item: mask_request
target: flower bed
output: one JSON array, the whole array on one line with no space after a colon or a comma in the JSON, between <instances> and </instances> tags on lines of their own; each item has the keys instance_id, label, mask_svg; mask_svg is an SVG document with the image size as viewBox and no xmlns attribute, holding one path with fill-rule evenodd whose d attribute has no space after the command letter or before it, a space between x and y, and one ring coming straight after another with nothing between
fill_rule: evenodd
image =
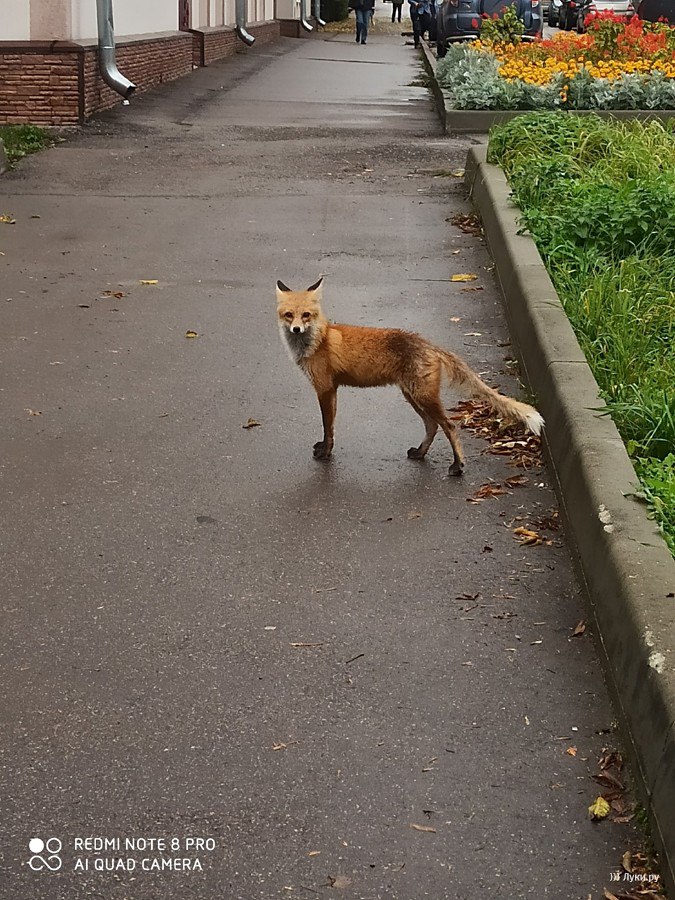
<instances>
[{"instance_id":1,"label":"flower bed","mask_svg":"<svg viewBox=\"0 0 675 900\"><path fill-rule=\"evenodd\" d=\"M614 125L594 117L565 117L554 114L528 114L515 119L491 133L489 160L503 166L523 215L523 221L535 240L642 483L642 492L675 555L675 135L659 123Z\"/></svg>"},{"instance_id":2,"label":"flower bed","mask_svg":"<svg viewBox=\"0 0 675 900\"><path fill-rule=\"evenodd\" d=\"M634 18L627 24L609 13L589 17L587 33L582 35L563 31L552 39L523 43L517 35L506 41L491 21L483 25L480 39L471 44L458 44L450 47L445 58L438 62L436 76L440 85L449 93L453 106L458 109L657 109L666 110L675 109L675 29L663 23L650 23Z\"/></svg>"}]
</instances>

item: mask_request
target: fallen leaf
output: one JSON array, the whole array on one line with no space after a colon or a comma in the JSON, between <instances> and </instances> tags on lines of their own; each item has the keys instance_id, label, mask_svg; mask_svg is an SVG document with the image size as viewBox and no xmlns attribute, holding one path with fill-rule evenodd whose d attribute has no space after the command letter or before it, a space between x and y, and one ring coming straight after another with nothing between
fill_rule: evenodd
<instances>
[{"instance_id":1,"label":"fallen leaf","mask_svg":"<svg viewBox=\"0 0 675 900\"><path fill-rule=\"evenodd\" d=\"M622 861L622 866L627 873L632 873L631 853L629 849L623 854Z\"/></svg>"},{"instance_id":2,"label":"fallen leaf","mask_svg":"<svg viewBox=\"0 0 675 900\"><path fill-rule=\"evenodd\" d=\"M538 533L523 527L518 527L513 530L513 534L515 538L520 544L525 546L532 545L537 545L545 542L544 540Z\"/></svg>"},{"instance_id":3,"label":"fallen leaf","mask_svg":"<svg viewBox=\"0 0 675 900\"><path fill-rule=\"evenodd\" d=\"M603 897L607 900L618 900L618 898L612 893L607 889L605 888L603 892Z\"/></svg>"},{"instance_id":4,"label":"fallen leaf","mask_svg":"<svg viewBox=\"0 0 675 900\"><path fill-rule=\"evenodd\" d=\"M38 416L42 415L42 411L36 410L29 408L25 408L25 410L29 415L30 416Z\"/></svg>"},{"instance_id":5,"label":"fallen leaf","mask_svg":"<svg viewBox=\"0 0 675 900\"><path fill-rule=\"evenodd\" d=\"M461 288L461 292L472 292L483 291L485 287L479 286L473 286L469 287Z\"/></svg>"},{"instance_id":6,"label":"fallen leaf","mask_svg":"<svg viewBox=\"0 0 675 900\"><path fill-rule=\"evenodd\" d=\"M190 330L186 331L185 336L187 338L193 339L198 337L198 333L193 330Z\"/></svg>"},{"instance_id":7,"label":"fallen leaf","mask_svg":"<svg viewBox=\"0 0 675 900\"><path fill-rule=\"evenodd\" d=\"M261 427L262 423L252 418L249 418L246 424L242 425L242 428L247 429L257 427Z\"/></svg>"},{"instance_id":8,"label":"fallen leaf","mask_svg":"<svg viewBox=\"0 0 675 900\"><path fill-rule=\"evenodd\" d=\"M474 214L465 215L463 214L458 214L445 221L447 221L459 228L465 233L471 234L475 236L479 236L483 234L483 230L480 224L479 218Z\"/></svg>"},{"instance_id":9,"label":"fallen leaf","mask_svg":"<svg viewBox=\"0 0 675 900\"><path fill-rule=\"evenodd\" d=\"M566 749L565 753L573 757L576 757L577 753L577 747L575 746L571 746Z\"/></svg>"},{"instance_id":10,"label":"fallen leaf","mask_svg":"<svg viewBox=\"0 0 675 900\"><path fill-rule=\"evenodd\" d=\"M512 476L506 479L504 483L508 486L511 487L523 486L529 483L529 478L524 475L515 475L517 476Z\"/></svg>"},{"instance_id":11,"label":"fallen leaf","mask_svg":"<svg viewBox=\"0 0 675 900\"><path fill-rule=\"evenodd\" d=\"M582 620L577 623L572 633L572 637L583 635L586 629L586 623Z\"/></svg>"},{"instance_id":12,"label":"fallen leaf","mask_svg":"<svg viewBox=\"0 0 675 900\"><path fill-rule=\"evenodd\" d=\"M14 224L16 224L16 220L10 215L3 214L5 215L0 215L0 222L13 225Z\"/></svg>"},{"instance_id":13,"label":"fallen leaf","mask_svg":"<svg viewBox=\"0 0 675 900\"><path fill-rule=\"evenodd\" d=\"M81 308L86 309L90 308L90 305L88 304L78 304L78 307Z\"/></svg>"},{"instance_id":14,"label":"fallen leaf","mask_svg":"<svg viewBox=\"0 0 675 900\"><path fill-rule=\"evenodd\" d=\"M467 502L480 502L485 499L499 496L507 493L498 482L489 482L480 486L477 491L473 494L471 498L467 498Z\"/></svg>"},{"instance_id":15,"label":"fallen leaf","mask_svg":"<svg viewBox=\"0 0 675 900\"><path fill-rule=\"evenodd\" d=\"M145 279L138 282L142 285L154 285L158 284L158 280L156 279Z\"/></svg>"},{"instance_id":16,"label":"fallen leaf","mask_svg":"<svg viewBox=\"0 0 675 900\"><path fill-rule=\"evenodd\" d=\"M413 829L421 832L436 833L436 829L432 826L422 825L414 823L411 823L410 826Z\"/></svg>"},{"instance_id":17,"label":"fallen leaf","mask_svg":"<svg viewBox=\"0 0 675 900\"><path fill-rule=\"evenodd\" d=\"M588 811L590 816L593 821L598 821L606 818L609 813L611 808L609 804L602 796L598 796L594 802L589 806Z\"/></svg>"},{"instance_id":18,"label":"fallen leaf","mask_svg":"<svg viewBox=\"0 0 675 900\"><path fill-rule=\"evenodd\" d=\"M321 851L310 851L308 854L309 857L314 857L318 855L320 855Z\"/></svg>"},{"instance_id":19,"label":"fallen leaf","mask_svg":"<svg viewBox=\"0 0 675 900\"><path fill-rule=\"evenodd\" d=\"M622 792L625 791L625 786L617 777L607 770L604 770L593 776L594 780L599 783L614 790Z\"/></svg>"},{"instance_id":20,"label":"fallen leaf","mask_svg":"<svg viewBox=\"0 0 675 900\"><path fill-rule=\"evenodd\" d=\"M456 169L458 170L454 170L450 173L452 177L460 178L464 176L465 174L465 169Z\"/></svg>"},{"instance_id":21,"label":"fallen leaf","mask_svg":"<svg viewBox=\"0 0 675 900\"><path fill-rule=\"evenodd\" d=\"M469 282L477 280L478 275L471 273L463 273L459 274L451 275L451 282Z\"/></svg>"},{"instance_id":22,"label":"fallen leaf","mask_svg":"<svg viewBox=\"0 0 675 900\"><path fill-rule=\"evenodd\" d=\"M327 876L328 886L337 889L342 889L348 887L351 883L351 879L344 875L332 876Z\"/></svg>"}]
</instances>

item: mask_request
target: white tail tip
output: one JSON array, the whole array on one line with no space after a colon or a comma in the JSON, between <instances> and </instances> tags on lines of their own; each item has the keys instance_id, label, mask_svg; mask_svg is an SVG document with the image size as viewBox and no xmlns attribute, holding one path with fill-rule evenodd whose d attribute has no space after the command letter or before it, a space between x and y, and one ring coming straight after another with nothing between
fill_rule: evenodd
<instances>
[{"instance_id":1,"label":"white tail tip","mask_svg":"<svg viewBox=\"0 0 675 900\"><path fill-rule=\"evenodd\" d=\"M536 435L540 435L545 424L542 416L535 409L530 408L528 412L525 414L524 421L528 429Z\"/></svg>"}]
</instances>

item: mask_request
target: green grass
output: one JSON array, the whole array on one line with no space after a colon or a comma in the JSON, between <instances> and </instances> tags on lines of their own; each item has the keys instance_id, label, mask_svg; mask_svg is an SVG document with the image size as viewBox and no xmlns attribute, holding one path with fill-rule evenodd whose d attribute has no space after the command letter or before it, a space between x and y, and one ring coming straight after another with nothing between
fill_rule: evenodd
<instances>
[{"instance_id":1,"label":"green grass","mask_svg":"<svg viewBox=\"0 0 675 900\"><path fill-rule=\"evenodd\" d=\"M523 222L537 243L578 338L642 482L642 493L675 555L675 263L675 136L672 129L657 122L614 124L592 117L571 117L555 114L527 114L493 130L490 139L489 159L503 166L523 214Z\"/></svg>"},{"instance_id":2,"label":"green grass","mask_svg":"<svg viewBox=\"0 0 675 900\"><path fill-rule=\"evenodd\" d=\"M0 126L0 138L4 143L9 163L12 164L29 154L37 152L53 144L53 140L45 129L30 125L20 125L16 126Z\"/></svg>"}]
</instances>

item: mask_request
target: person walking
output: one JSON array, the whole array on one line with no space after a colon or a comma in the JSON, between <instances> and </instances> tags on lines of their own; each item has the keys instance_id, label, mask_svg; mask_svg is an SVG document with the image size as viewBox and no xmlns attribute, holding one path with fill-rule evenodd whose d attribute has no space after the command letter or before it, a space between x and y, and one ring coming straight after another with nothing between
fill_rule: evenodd
<instances>
[{"instance_id":1,"label":"person walking","mask_svg":"<svg viewBox=\"0 0 675 900\"><path fill-rule=\"evenodd\" d=\"M356 20L356 42L365 45L367 40L368 30L368 26L374 10L374 0L350 0L350 8L354 8Z\"/></svg>"},{"instance_id":2,"label":"person walking","mask_svg":"<svg viewBox=\"0 0 675 900\"><path fill-rule=\"evenodd\" d=\"M397 16L399 24L401 22L402 8L403 4L403 0L392 0L392 13L391 22L394 23Z\"/></svg>"},{"instance_id":3,"label":"person walking","mask_svg":"<svg viewBox=\"0 0 675 900\"><path fill-rule=\"evenodd\" d=\"M422 35L426 32L431 30L431 5L430 0L409 0L410 8L410 15L413 27L414 45L416 48L420 46L420 40Z\"/></svg>"}]
</instances>

